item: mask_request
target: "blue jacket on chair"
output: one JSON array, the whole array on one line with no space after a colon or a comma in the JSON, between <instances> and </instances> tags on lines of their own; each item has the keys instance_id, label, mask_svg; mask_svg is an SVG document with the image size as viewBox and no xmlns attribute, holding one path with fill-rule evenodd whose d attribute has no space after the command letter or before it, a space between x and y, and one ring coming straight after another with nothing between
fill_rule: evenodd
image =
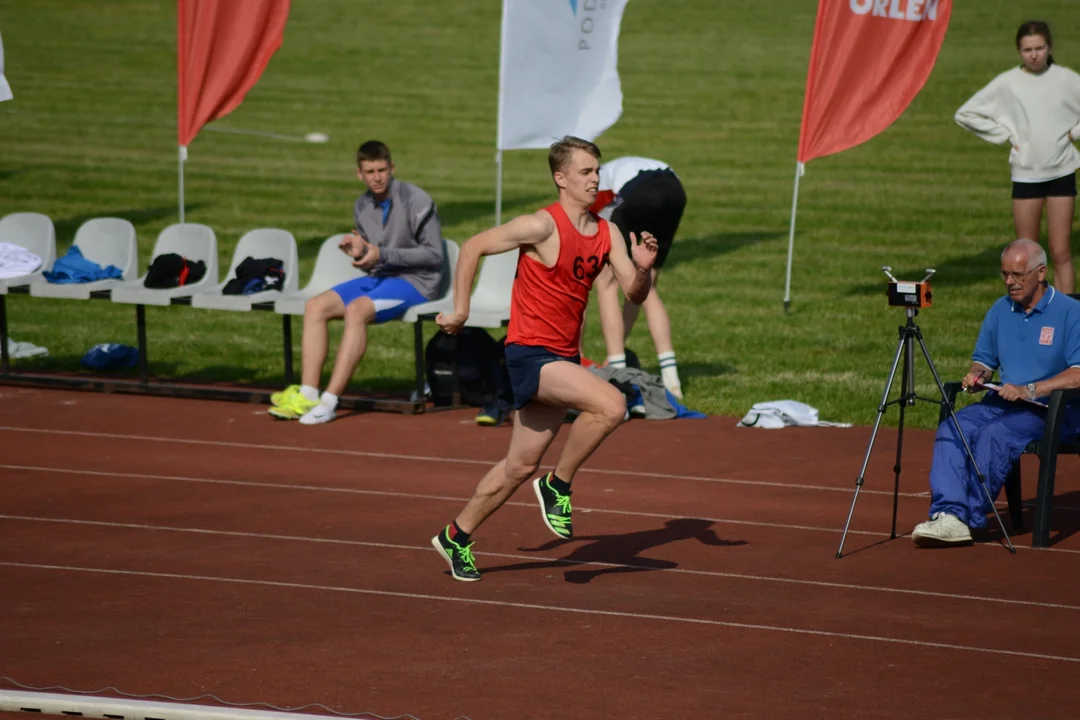
<instances>
[{"instance_id":1,"label":"blue jacket on chair","mask_svg":"<svg viewBox=\"0 0 1080 720\"><path fill-rule=\"evenodd\" d=\"M48 282L56 284L66 284L85 283L100 280L122 278L122 270L112 264L104 268L99 265L85 258L78 246L73 245L68 250L66 255L56 260L51 271L46 271L42 274Z\"/></svg>"}]
</instances>

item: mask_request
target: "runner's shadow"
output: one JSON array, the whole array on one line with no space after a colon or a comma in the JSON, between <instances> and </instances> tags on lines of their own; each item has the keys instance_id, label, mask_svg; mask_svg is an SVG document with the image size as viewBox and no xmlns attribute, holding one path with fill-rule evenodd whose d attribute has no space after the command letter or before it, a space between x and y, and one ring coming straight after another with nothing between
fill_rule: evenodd
<instances>
[{"instance_id":1,"label":"runner's shadow","mask_svg":"<svg viewBox=\"0 0 1080 720\"><path fill-rule=\"evenodd\" d=\"M585 536L569 541L553 540L534 548L519 548L526 552L543 552L580 540L591 541L575 548L570 554L558 559L518 563L481 569L483 573L540 569L559 569L568 565L601 565L590 569L576 568L567 569L564 575L565 581L580 584L589 582L597 576L677 568L679 564L673 561L642 557L641 554L651 549L682 540L696 540L705 545L727 547L745 545L746 541L720 539L712 528L713 521L694 518L677 518L666 521L665 527L618 535Z\"/></svg>"}]
</instances>

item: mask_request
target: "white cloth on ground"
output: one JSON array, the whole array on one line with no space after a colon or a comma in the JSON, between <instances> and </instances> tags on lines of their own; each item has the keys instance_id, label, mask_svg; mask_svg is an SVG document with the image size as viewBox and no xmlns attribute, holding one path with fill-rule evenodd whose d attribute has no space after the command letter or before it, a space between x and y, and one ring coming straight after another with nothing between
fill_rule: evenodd
<instances>
[{"instance_id":1,"label":"white cloth on ground","mask_svg":"<svg viewBox=\"0 0 1080 720\"><path fill-rule=\"evenodd\" d=\"M8 354L10 358L15 359L20 358L43 357L49 354L48 349L29 342L19 342L8 336L7 341Z\"/></svg>"},{"instance_id":2,"label":"white cloth on ground","mask_svg":"<svg viewBox=\"0 0 1080 720\"><path fill-rule=\"evenodd\" d=\"M43 265L41 258L23 247L12 243L0 242L0 279L9 279L31 274Z\"/></svg>"},{"instance_id":3,"label":"white cloth on ground","mask_svg":"<svg viewBox=\"0 0 1080 720\"><path fill-rule=\"evenodd\" d=\"M850 427L851 423L836 423L819 420L819 410L802 402L790 400L782 400L759 403L755 403L747 414L737 423L737 427L751 427L767 429L781 429L788 426Z\"/></svg>"}]
</instances>

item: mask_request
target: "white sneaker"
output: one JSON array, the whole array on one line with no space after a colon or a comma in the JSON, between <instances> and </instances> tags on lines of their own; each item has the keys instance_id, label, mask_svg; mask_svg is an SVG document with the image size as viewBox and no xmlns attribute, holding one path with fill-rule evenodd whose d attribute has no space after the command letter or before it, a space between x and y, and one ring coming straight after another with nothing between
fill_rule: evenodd
<instances>
[{"instance_id":1,"label":"white sneaker","mask_svg":"<svg viewBox=\"0 0 1080 720\"><path fill-rule=\"evenodd\" d=\"M923 547L942 547L973 542L969 527L957 517L949 513L939 512L933 515L931 520L918 524L912 532L912 537L916 546Z\"/></svg>"},{"instance_id":2,"label":"white sneaker","mask_svg":"<svg viewBox=\"0 0 1080 720\"><path fill-rule=\"evenodd\" d=\"M321 402L299 418L299 423L305 425L315 425L329 422L335 419L336 415L336 411L325 404Z\"/></svg>"}]
</instances>

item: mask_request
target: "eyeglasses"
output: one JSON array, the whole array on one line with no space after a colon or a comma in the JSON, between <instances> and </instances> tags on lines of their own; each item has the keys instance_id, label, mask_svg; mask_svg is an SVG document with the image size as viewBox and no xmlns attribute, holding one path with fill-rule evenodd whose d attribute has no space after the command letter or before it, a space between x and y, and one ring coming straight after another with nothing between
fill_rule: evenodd
<instances>
[{"instance_id":1,"label":"eyeglasses","mask_svg":"<svg viewBox=\"0 0 1080 720\"><path fill-rule=\"evenodd\" d=\"M1015 280L1021 282L1027 278L1031 273L1043 267L1043 265L1040 265L1023 272L1001 271L1000 275L1003 281L1008 282L1011 280Z\"/></svg>"}]
</instances>

